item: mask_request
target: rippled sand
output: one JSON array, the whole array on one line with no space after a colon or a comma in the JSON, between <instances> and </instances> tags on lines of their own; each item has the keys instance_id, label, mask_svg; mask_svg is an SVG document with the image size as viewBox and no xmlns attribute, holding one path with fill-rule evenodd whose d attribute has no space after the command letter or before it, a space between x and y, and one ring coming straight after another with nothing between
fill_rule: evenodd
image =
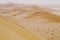
<instances>
[{"instance_id":1,"label":"rippled sand","mask_svg":"<svg viewBox=\"0 0 60 40\"><path fill-rule=\"evenodd\" d=\"M54 14L54 12L51 11L52 9L49 10L48 8L43 8L44 7L36 6L36 5L30 5L30 6L19 6L17 5L15 6L15 4L12 4L12 5L11 4L7 5L0 8L0 16L12 22L16 23L16 24L18 24L18 25L22 25L22 27L28 30L34 34L38 35L38 36L42 36L48 40L60 40L60 16L58 16L58 15ZM9 5L11 5L9 6ZM9 9L10 8L10 9Z\"/></svg>"}]
</instances>

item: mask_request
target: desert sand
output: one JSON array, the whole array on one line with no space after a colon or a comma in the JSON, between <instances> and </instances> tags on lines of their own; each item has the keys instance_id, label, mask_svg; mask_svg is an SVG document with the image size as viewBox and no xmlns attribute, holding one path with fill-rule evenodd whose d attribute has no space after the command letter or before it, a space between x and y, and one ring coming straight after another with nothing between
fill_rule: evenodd
<instances>
[{"instance_id":1,"label":"desert sand","mask_svg":"<svg viewBox=\"0 0 60 40\"><path fill-rule=\"evenodd\" d=\"M10 4L3 6L4 5L1 6L0 11L0 16L5 19L10 21L11 22L12 22L18 25L22 25L23 28L27 30L28 30L34 34L39 35L37 36L42 36L42 37L47 39L48 40L60 40L60 16L57 15L47 9L44 8L39 6L34 5L26 6L21 6L14 4ZM12 7L12 5L13 5L13 6ZM10 9L9 10L9 8L10 8Z\"/></svg>"}]
</instances>

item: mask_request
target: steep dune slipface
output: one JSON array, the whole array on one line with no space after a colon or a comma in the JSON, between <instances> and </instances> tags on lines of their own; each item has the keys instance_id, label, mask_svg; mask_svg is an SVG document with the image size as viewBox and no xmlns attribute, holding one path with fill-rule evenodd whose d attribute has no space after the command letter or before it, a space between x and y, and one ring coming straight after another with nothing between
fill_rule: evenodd
<instances>
[{"instance_id":1,"label":"steep dune slipface","mask_svg":"<svg viewBox=\"0 0 60 40\"><path fill-rule=\"evenodd\" d=\"M38 7L32 6L31 7L27 7L27 8L25 7L25 8L22 8L20 9L18 7L14 8L14 10L9 10L9 12L7 14L9 14L10 16L4 16L4 15L0 14L3 17L4 16L5 18L13 22L15 22L16 24L22 25L25 29L27 29L33 33L34 33L40 36L42 36L45 37L46 39L48 39L48 40L60 40L60 16L57 16L57 15L51 13L52 13L41 8ZM16 11L15 9L17 9ZM12 14L14 14L12 15ZM18 9L17 8L18 8ZM14 10L15 10L15 11ZM21 10L21 11L20 11ZM11 15L10 14L11 14Z\"/></svg>"},{"instance_id":2,"label":"steep dune slipface","mask_svg":"<svg viewBox=\"0 0 60 40\"><path fill-rule=\"evenodd\" d=\"M14 31L9 28L8 29L5 25L1 24L1 21L0 24L0 40L27 40L21 36L20 36Z\"/></svg>"}]
</instances>

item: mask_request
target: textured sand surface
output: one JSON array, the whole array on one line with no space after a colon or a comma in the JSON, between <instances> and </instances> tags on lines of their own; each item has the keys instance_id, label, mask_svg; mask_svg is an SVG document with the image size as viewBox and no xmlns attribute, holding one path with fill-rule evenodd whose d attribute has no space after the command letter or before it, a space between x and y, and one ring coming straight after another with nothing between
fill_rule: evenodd
<instances>
[{"instance_id":1,"label":"textured sand surface","mask_svg":"<svg viewBox=\"0 0 60 40\"><path fill-rule=\"evenodd\" d=\"M19 25L21 25L26 29L27 29L33 33L38 35L41 36L42 36L48 40L60 40L60 16L56 15L49 11L42 8L38 6L33 6L21 7L17 6L15 7L11 7L13 8L6 10L8 9L0 9L3 11L0 11L0 16L7 19L8 20L13 22Z\"/></svg>"},{"instance_id":2,"label":"textured sand surface","mask_svg":"<svg viewBox=\"0 0 60 40\"><path fill-rule=\"evenodd\" d=\"M41 36L39 37L38 35L34 34L29 31L25 29L20 25L14 23L5 19L5 18L0 17L0 40L47 40Z\"/></svg>"}]
</instances>

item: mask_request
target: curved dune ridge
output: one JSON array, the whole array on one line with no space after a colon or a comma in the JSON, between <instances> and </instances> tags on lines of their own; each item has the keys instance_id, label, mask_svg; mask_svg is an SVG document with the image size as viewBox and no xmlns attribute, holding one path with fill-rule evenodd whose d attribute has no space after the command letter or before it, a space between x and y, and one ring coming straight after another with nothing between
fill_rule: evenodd
<instances>
[{"instance_id":1,"label":"curved dune ridge","mask_svg":"<svg viewBox=\"0 0 60 40\"><path fill-rule=\"evenodd\" d=\"M22 27L21 25L18 25L12 22L10 22L4 18L0 17L0 40L47 40L41 36L39 38L39 36L34 34L23 28Z\"/></svg>"},{"instance_id":2,"label":"curved dune ridge","mask_svg":"<svg viewBox=\"0 0 60 40\"><path fill-rule=\"evenodd\" d=\"M37 35L40 36L42 36L48 40L60 40L60 16L54 14L48 10L45 9L39 6L33 5L27 6L29 5L24 6L20 5L22 6L18 5L20 6L16 5L15 7L15 4L11 4L7 5L6 7L6 5L2 7L1 5L0 12L0 16L10 21L19 25L22 25L22 27ZM9 7L9 5L10 5L10 6ZM13 6L12 7L12 5L13 5ZM9 10L9 8L10 8L10 9Z\"/></svg>"}]
</instances>

